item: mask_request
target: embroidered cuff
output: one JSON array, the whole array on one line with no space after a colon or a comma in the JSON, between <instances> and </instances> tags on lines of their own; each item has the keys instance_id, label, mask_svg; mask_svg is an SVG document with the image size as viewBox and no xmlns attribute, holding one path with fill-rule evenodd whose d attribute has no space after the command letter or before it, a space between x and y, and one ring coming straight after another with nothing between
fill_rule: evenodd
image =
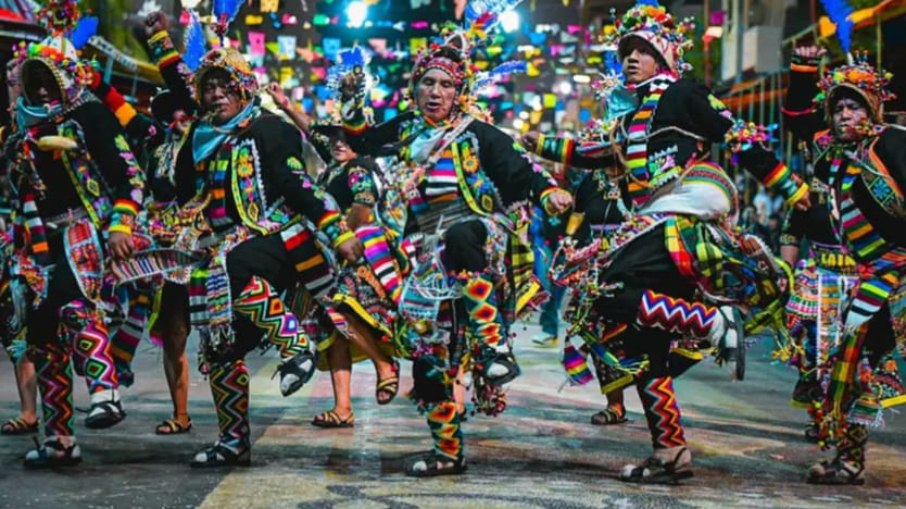
<instances>
[{"instance_id":1,"label":"embroidered cuff","mask_svg":"<svg viewBox=\"0 0 906 509\"><path fill-rule=\"evenodd\" d=\"M343 222L339 212L335 210L328 210L321 218L316 224L318 229L325 233L335 247L338 245L338 240L344 232L348 231L344 221Z\"/></svg>"},{"instance_id":2,"label":"embroidered cuff","mask_svg":"<svg viewBox=\"0 0 906 509\"><path fill-rule=\"evenodd\" d=\"M356 237L352 231L347 230L338 235L332 243L335 250L337 248L341 245L347 241Z\"/></svg>"},{"instance_id":3,"label":"embroidered cuff","mask_svg":"<svg viewBox=\"0 0 906 509\"><path fill-rule=\"evenodd\" d=\"M791 71L796 72L813 73L817 73L820 61L820 57L802 57L794 54L791 59Z\"/></svg>"},{"instance_id":4,"label":"embroidered cuff","mask_svg":"<svg viewBox=\"0 0 906 509\"><path fill-rule=\"evenodd\" d=\"M762 181L765 186L776 190L783 196L787 204L794 204L804 197L808 193L809 189L807 185L796 175L783 163L779 162L777 165Z\"/></svg>"},{"instance_id":5,"label":"embroidered cuff","mask_svg":"<svg viewBox=\"0 0 906 509\"><path fill-rule=\"evenodd\" d=\"M152 62L156 63L158 67L163 68L173 64L181 58L171 39L167 31L162 31L155 34L148 39L148 43L150 50L150 54Z\"/></svg>"},{"instance_id":6,"label":"embroidered cuff","mask_svg":"<svg viewBox=\"0 0 906 509\"><path fill-rule=\"evenodd\" d=\"M569 166L575 149L575 141L568 138L564 138L541 136L539 139L538 145L535 150L537 154L546 159L563 163Z\"/></svg>"},{"instance_id":7,"label":"embroidered cuff","mask_svg":"<svg viewBox=\"0 0 906 509\"><path fill-rule=\"evenodd\" d=\"M134 202L127 200L117 200L114 205L113 211L108 229L109 233L117 232L124 233L128 235L132 234L135 223L135 219L138 211L138 206Z\"/></svg>"}]
</instances>

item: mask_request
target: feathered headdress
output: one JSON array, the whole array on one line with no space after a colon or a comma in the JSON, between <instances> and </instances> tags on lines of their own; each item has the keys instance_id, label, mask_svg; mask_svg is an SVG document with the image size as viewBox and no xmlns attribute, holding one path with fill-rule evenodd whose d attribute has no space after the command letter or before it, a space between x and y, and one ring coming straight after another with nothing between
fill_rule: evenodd
<instances>
[{"instance_id":1,"label":"feathered headdress","mask_svg":"<svg viewBox=\"0 0 906 509\"><path fill-rule=\"evenodd\" d=\"M868 61L867 53L851 56L851 62L847 64L826 72L818 84L820 92L814 101L819 105L823 104L826 113L830 118L831 103L835 93L845 89L854 91L864 99L869 107L872 118L877 122L883 122L883 106L885 102L892 100L896 97L888 88L893 75L885 70L874 68Z\"/></svg>"},{"instance_id":2,"label":"feathered headdress","mask_svg":"<svg viewBox=\"0 0 906 509\"><path fill-rule=\"evenodd\" d=\"M74 0L49 0L45 6L36 9L36 17L41 25L48 31L48 37L40 42L27 44L23 41L13 47L15 64L25 71L26 65L44 65L51 71L60 89L64 102L70 102L80 95L85 87L91 84L95 74L91 62L81 61L78 51L97 32L98 20L93 17L82 17L78 7L78 2Z\"/></svg>"},{"instance_id":3,"label":"feathered headdress","mask_svg":"<svg viewBox=\"0 0 906 509\"><path fill-rule=\"evenodd\" d=\"M678 22L655 0L641 0L620 18L614 20L614 25L605 28L603 43L616 46L620 57L625 56L625 47L632 37L640 38L650 44L673 72L679 75L691 70L691 65L684 61L684 53L692 47L693 43L690 37L694 30L694 24L689 17Z\"/></svg>"}]
</instances>

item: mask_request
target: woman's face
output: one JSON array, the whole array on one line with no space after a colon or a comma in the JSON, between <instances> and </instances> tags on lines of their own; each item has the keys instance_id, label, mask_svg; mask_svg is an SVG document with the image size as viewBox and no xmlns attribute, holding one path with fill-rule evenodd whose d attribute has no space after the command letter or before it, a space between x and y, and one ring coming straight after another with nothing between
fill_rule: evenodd
<instances>
[{"instance_id":1,"label":"woman's face","mask_svg":"<svg viewBox=\"0 0 906 509\"><path fill-rule=\"evenodd\" d=\"M438 123L447 119L451 114L457 93L457 87L454 78L444 71L437 69L431 69L420 78L416 86L417 100L417 105L423 116L434 123Z\"/></svg>"},{"instance_id":2,"label":"woman's face","mask_svg":"<svg viewBox=\"0 0 906 509\"><path fill-rule=\"evenodd\" d=\"M358 156L343 139L338 137L331 139L330 152L332 158L339 163L344 163L353 159Z\"/></svg>"}]
</instances>

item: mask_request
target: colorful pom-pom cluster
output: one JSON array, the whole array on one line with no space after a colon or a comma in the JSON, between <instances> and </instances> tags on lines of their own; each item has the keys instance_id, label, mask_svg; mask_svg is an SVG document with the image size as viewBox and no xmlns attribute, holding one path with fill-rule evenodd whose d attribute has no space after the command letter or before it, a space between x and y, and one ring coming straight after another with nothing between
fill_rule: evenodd
<instances>
[{"instance_id":1,"label":"colorful pom-pom cluster","mask_svg":"<svg viewBox=\"0 0 906 509\"><path fill-rule=\"evenodd\" d=\"M88 86L94 81L96 62L83 60L69 56L59 48L47 43L55 39L50 39L37 43L28 43L21 41L13 46L14 60L20 65L27 60L34 59L41 59L51 66L55 70L62 72L71 77L74 83L73 90L65 91L69 97L73 97L77 90ZM61 44L72 44L64 40Z\"/></svg>"},{"instance_id":2,"label":"colorful pom-pom cluster","mask_svg":"<svg viewBox=\"0 0 906 509\"><path fill-rule=\"evenodd\" d=\"M736 158L739 153L750 149L756 146L765 146L771 142L776 141L772 133L778 126L772 125L767 127L751 122L746 122L742 120L737 120L733 127L725 134L725 145L729 151L733 154L733 163L737 164Z\"/></svg>"},{"instance_id":3,"label":"colorful pom-pom cluster","mask_svg":"<svg viewBox=\"0 0 906 509\"><path fill-rule=\"evenodd\" d=\"M603 32L602 43L609 45L617 45L622 38L637 32L649 32L664 41L672 54L672 58L676 65L676 70L681 73L690 70L691 66L683 60L684 53L693 47L693 41L691 37L694 33L695 26L692 18L685 18L678 21L669 14L664 6L640 2L631 8L620 18L615 19L614 24L605 26Z\"/></svg>"},{"instance_id":4,"label":"colorful pom-pom cluster","mask_svg":"<svg viewBox=\"0 0 906 509\"><path fill-rule=\"evenodd\" d=\"M854 87L875 98L881 103L892 100L896 97L888 88L893 75L882 69L877 69L869 63L867 53L862 53L855 56L853 63L838 67L825 73L818 84L820 92L814 100L820 104L825 102L831 90L840 86Z\"/></svg>"},{"instance_id":5,"label":"colorful pom-pom cluster","mask_svg":"<svg viewBox=\"0 0 906 509\"><path fill-rule=\"evenodd\" d=\"M45 6L36 9L36 17L39 23L51 34L55 36L69 32L76 26L81 14L79 9L77 0L48 0Z\"/></svg>"}]
</instances>

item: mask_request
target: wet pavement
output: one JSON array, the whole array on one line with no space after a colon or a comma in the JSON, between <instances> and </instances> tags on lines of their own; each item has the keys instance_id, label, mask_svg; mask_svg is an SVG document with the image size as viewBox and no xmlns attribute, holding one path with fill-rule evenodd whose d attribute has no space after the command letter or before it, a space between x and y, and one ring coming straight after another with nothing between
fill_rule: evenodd
<instances>
[{"instance_id":1,"label":"wet pavement","mask_svg":"<svg viewBox=\"0 0 906 509\"><path fill-rule=\"evenodd\" d=\"M404 396L412 381L404 377L400 397L383 408L374 403L374 369L366 364L355 365L353 384L356 425L354 429L324 430L309 425L310 418L333 405L329 376L322 373L294 397L283 399L271 375L276 365L274 354L249 356L252 379L251 415L254 438L252 467L211 471L190 470L186 464L191 454L216 438L216 421L206 383L197 372L192 374L190 412L195 425L191 433L171 437L154 435L154 427L171 412L158 349L143 345L136 359L137 384L125 391L126 421L106 431L85 430L79 414L79 439L85 461L79 467L57 471L25 471L20 456L31 446L31 437L0 437L0 507L130 508L134 507L273 508L503 508L862 507L906 507L906 416L888 415L886 428L873 433L868 455L869 473L864 487L818 487L804 484L804 472L820 452L802 439L803 413L787 404L795 376L790 369L771 364L767 341L750 350L747 381L732 384L723 370L706 361L676 383L688 440L695 456L695 477L677 487L625 485L616 479L623 464L644 458L650 451L648 433L634 389L626 393L630 423L600 428L589 424L589 416L604 406L595 384L560 389L564 379L556 350L533 347L529 339L539 330L519 325L517 351L524 373L508 390L509 409L500 418L471 417L465 425L468 469L463 477L414 480L402 474L407 457L431 447L426 424ZM0 418L13 417L19 405L8 360L0 360ZM76 406L87 407L87 391L77 382Z\"/></svg>"}]
</instances>

